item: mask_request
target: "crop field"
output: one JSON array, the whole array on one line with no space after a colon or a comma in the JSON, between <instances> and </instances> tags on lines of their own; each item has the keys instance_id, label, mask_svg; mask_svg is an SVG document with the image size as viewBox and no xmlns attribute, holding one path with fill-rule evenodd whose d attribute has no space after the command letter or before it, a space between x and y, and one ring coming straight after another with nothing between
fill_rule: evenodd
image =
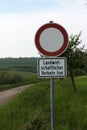
<instances>
[{"instance_id":1,"label":"crop field","mask_svg":"<svg viewBox=\"0 0 87 130\"><path fill-rule=\"evenodd\" d=\"M38 82L36 83L30 88L26 90L16 97L10 101L5 105L0 107L0 129L3 130L51 130L50 125L50 88L49 81L45 80L45 81ZM64 80L57 79L54 81L55 97L55 130L87 130L87 76L77 76L79 77L75 77L76 87L77 85L77 90L78 91L74 92L71 82L70 78L62 79Z\"/></svg>"}]
</instances>

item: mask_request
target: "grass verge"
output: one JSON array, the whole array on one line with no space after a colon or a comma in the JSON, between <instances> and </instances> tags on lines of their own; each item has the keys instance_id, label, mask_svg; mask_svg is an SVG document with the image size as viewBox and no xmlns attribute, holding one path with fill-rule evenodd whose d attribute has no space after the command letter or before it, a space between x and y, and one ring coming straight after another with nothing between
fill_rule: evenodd
<instances>
[{"instance_id":1,"label":"grass verge","mask_svg":"<svg viewBox=\"0 0 87 130\"><path fill-rule=\"evenodd\" d=\"M7 104L1 107L0 108L0 129L3 130L51 130L50 125L50 88L49 81L44 82L38 83L32 87L23 92L12 100ZM72 88L71 82L68 78L61 81L62 80L55 80L55 130L87 130L87 81L86 83L87 76L83 77L83 76L76 78L77 92L74 92ZM83 81L84 79L84 83Z\"/></svg>"}]
</instances>

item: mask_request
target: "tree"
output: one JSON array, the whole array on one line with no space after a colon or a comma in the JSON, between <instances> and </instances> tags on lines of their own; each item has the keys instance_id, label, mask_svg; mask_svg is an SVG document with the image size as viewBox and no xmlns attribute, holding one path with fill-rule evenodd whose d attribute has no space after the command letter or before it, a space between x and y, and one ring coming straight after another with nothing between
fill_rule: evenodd
<instances>
[{"instance_id":1,"label":"tree","mask_svg":"<svg viewBox=\"0 0 87 130\"><path fill-rule=\"evenodd\" d=\"M78 35L76 34L77 35L72 35L70 36L68 49L64 52L62 56L66 57L67 59L68 68L69 70L72 83L74 90L74 91L78 90L76 88L74 77L73 70L77 68L82 68L80 69L84 68L85 62L85 61L84 57L85 59L84 54L85 54L84 51L84 47L83 45L80 49L78 46L82 41L80 39L81 35L81 31Z\"/></svg>"},{"instance_id":2,"label":"tree","mask_svg":"<svg viewBox=\"0 0 87 130\"><path fill-rule=\"evenodd\" d=\"M84 54L84 58L85 64L84 68L83 68L87 75L87 50L85 50Z\"/></svg>"}]
</instances>

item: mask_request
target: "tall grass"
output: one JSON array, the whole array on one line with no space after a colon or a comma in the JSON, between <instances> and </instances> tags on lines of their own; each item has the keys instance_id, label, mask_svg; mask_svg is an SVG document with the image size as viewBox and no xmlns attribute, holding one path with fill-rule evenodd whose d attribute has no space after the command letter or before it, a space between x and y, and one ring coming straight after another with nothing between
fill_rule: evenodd
<instances>
[{"instance_id":1,"label":"tall grass","mask_svg":"<svg viewBox=\"0 0 87 130\"><path fill-rule=\"evenodd\" d=\"M50 88L49 81L45 81L47 82L43 82L35 84L34 86L28 89L21 94L16 97L4 106L0 107L0 130L51 130L50 125ZM86 86L87 82L86 83L87 76L83 77L82 75L82 77L78 77L76 78L77 92L74 92L72 87L70 79L66 78L68 79L61 80L63 81L57 79L54 84L55 90L55 130L87 130L87 84Z\"/></svg>"},{"instance_id":2,"label":"tall grass","mask_svg":"<svg viewBox=\"0 0 87 130\"><path fill-rule=\"evenodd\" d=\"M64 82L60 83L61 84L63 85L59 87L59 91L58 93L58 89L56 86L55 95L56 96L55 99L56 99L55 101L55 105L56 113L55 111L56 123L56 130L58 129L61 130L86 130L87 128L87 85L87 81L86 83L87 76L84 77L80 77L76 78L76 82L78 90L76 91L78 92L71 91L74 89L70 88L73 85L70 85L70 82L68 78L68 83L66 79ZM82 84L82 80L80 79L84 79L84 81ZM67 84L66 86L63 84ZM84 90L85 87L85 92Z\"/></svg>"}]
</instances>

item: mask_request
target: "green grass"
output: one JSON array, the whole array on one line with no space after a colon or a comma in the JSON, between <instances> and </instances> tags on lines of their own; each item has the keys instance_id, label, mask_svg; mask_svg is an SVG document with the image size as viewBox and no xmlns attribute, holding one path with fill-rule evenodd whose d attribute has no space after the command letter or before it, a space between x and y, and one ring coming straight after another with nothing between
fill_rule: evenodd
<instances>
[{"instance_id":1,"label":"green grass","mask_svg":"<svg viewBox=\"0 0 87 130\"><path fill-rule=\"evenodd\" d=\"M16 97L8 103L5 105L0 107L0 130L51 130L50 125L50 88L49 81L45 81L45 82L38 83L36 84L32 87L28 89L21 94ZM61 80L57 79L56 79L54 84L55 90L55 130L87 130L87 80L87 76L83 76L79 77L76 77L75 79L77 87L77 92L74 92L72 87L71 82L69 78Z\"/></svg>"},{"instance_id":2,"label":"green grass","mask_svg":"<svg viewBox=\"0 0 87 130\"><path fill-rule=\"evenodd\" d=\"M59 91L58 93L58 89L57 87L55 88L56 90L55 89L56 94L55 92L56 97L54 98L56 98L55 105L56 113L55 111L56 115L55 114L56 118L56 130L58 129L61 130L87 130L87 85L86 85L87 83L85 84L87 77L87 76L84 77L80 77L76 78L77 90L77 92L74 92L72 88L70 90L70 82L68 78L68 83L66 79L63 83L62 81L62 86L60 86ZM82 84L82 81L84 78L84 82ZM64 84L66 84L68 85L64 87ZM82 80L80 79L82 78ZM81 82L81 86L80 84ZM85 88L85 92L84 90Z\"/></svg>"}]
</instances>

